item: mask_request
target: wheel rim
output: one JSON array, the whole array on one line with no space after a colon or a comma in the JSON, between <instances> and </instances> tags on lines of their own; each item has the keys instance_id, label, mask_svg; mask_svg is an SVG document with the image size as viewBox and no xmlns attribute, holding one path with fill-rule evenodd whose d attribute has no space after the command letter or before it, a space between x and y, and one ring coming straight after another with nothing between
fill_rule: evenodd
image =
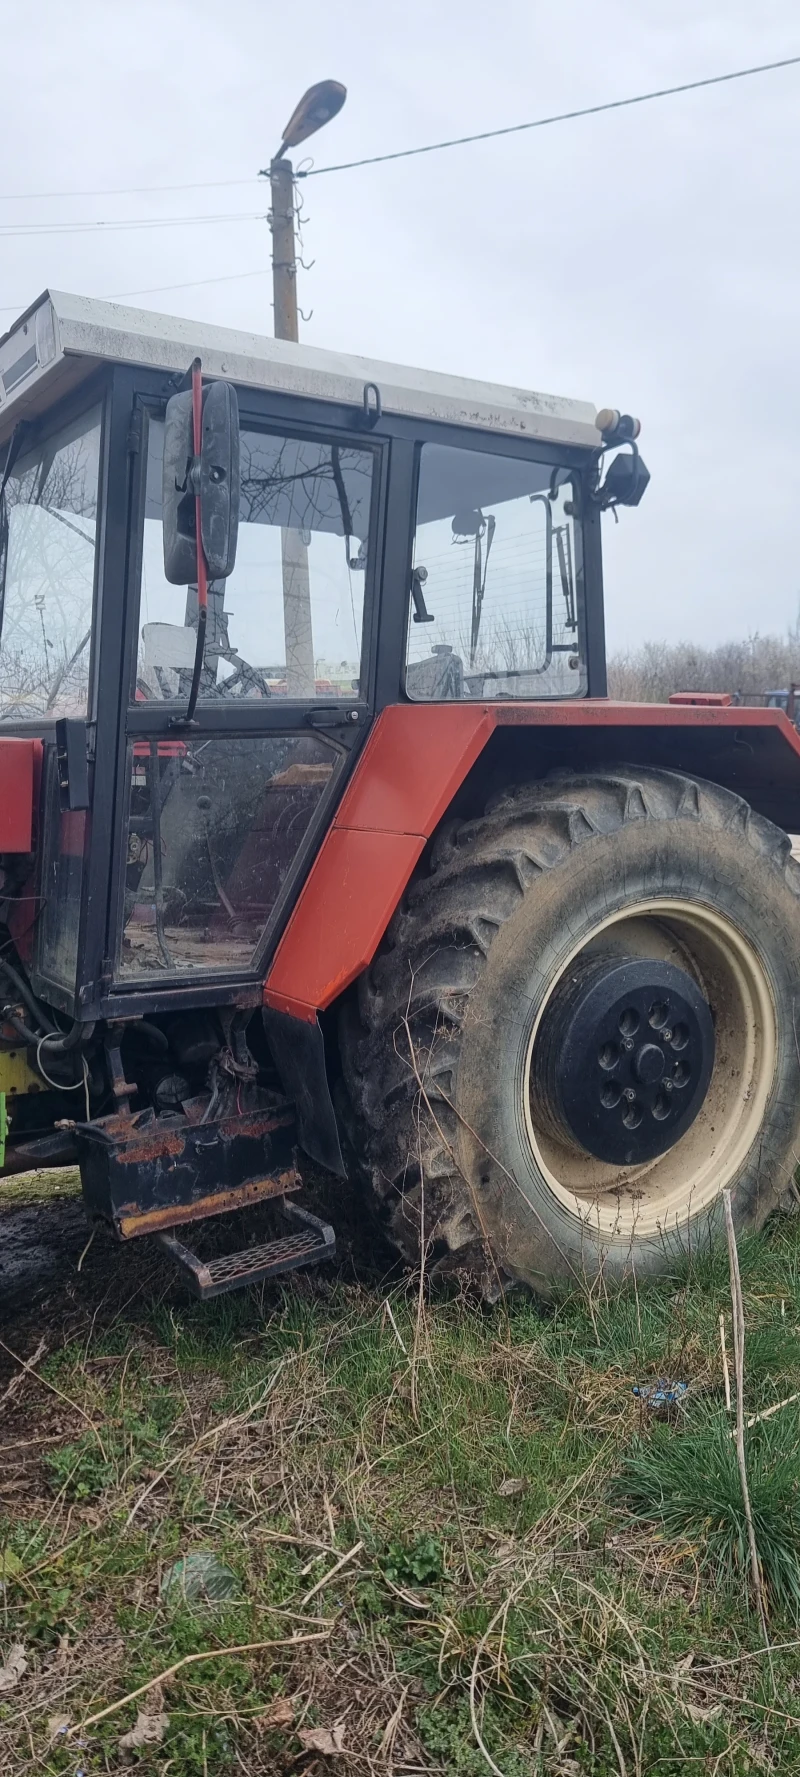
<instances>
[{"instance_id":1,"label":"wheel rim","mask_svg":"<svg viewBox=\"0 0 800 1777\"><path fill-rule=\"evenodd\" d=\"M605 1239L642 1239L676 1231L705 1209L736 1176L760 1129L776 1066L777 1024L774 1002L765 968L752 944L727 917L702 903L656 898L613 913L561 958L538 1012L530 1038L524 1076L524 1112L528 1138L539 1171L558 1202ZM559 1138L557 1127L537 1111L537 1041L549 1006L570 968L598 954L616 954L676 966L693 978L712 1011L715 1029L715 1058L706 1094L692 1124L668 1151L641 1165L609 1164Z\"/></svg>"}]
</instances>

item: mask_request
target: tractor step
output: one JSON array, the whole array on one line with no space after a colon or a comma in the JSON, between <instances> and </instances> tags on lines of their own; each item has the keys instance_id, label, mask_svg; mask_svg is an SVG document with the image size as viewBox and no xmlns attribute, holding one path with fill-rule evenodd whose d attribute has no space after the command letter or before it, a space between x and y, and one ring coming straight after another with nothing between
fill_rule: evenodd
<instances>
[{"instance_id":1,"label":"tractor step","mask_svg":"<svg viewBox=\"0 0 800 1777\"><path fill-rule=\"evenodd\" d=\"M285 1218L295 1224L295 1233L204 1261L168 1232L158 1235L159 1243L186 1273L191 1287L198 1298L208 1299L231 1290L278 1276L332 1258L336 1248L334 1228L295 1204L284 1200L280 1207Z\"/></svg>"}]
</instances>

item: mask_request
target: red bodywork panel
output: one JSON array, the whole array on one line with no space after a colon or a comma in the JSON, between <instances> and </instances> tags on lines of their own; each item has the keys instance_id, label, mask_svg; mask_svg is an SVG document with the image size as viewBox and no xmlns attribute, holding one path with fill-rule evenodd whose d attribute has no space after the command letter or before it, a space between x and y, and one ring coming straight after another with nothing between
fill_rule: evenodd
<instances>
[{"instance_id":1,"label":"red bodywork panel","mask_svg":"<svg viewBox=\"0 0 800 1777\"><path fill-rule=\"evenodd\" d=\"M493 731L482 705L396 705L384 710L375 723L274 958L265 986L264 1001L274 1008L311 1021L368 965L427 841Z\"/></svg>"},{"instance_id":2,"label":"red bodywork panel","mask_svg":"<svg viewBox=\"0 0 800 1777\"><path fill-rule=\"evenodd\" d=\"M33 847L34 787L40 766L42 743L38 740L8 736L0 738L0 853L30 853Z\"/></svg>"},{"instance_id":3,"label":"red bodywork panel","mask_svg":"<svg viewBox=\"0 0 800 1777\"><path fill-rule=\"evenodd\" d=\"M768 756L776 783L775 760L796 795L800 795L800 737L782 710L729 707L723 704L636 704L583 700L568 703L393 705L381 712L366 742L332 826L324 840L275 955L265 983L264 1000L275 1008L312 1022L371 961L425 846L467 775L491 739L504 729L524 727L550 737L550 764L554 736L592 731L592 754L602 757L604 734L622 748L613 731L628 731L633 752L634 730L648 730L646 753L654 736L696 743L696 730L712 730L744 756L739 792L754 801L747 777L747 755L755 753L747 732L754 730L771 743ZM705 771L689 763L699 774L723 780L711 755ZM750 773L763 770L755 759Z\"/></svg>"},{"instance_id":4,"label":"red bodywork panel","mask_svg":"<svg viewBox=\"0 0 800 1777\"><path fill-rule=\"evenodd\" d=\"M678 705L724 707L732 706L733 700L733 693L705 692L681 692L671 694L668 701L672 705Z\"/></svg>"}]
</instances>

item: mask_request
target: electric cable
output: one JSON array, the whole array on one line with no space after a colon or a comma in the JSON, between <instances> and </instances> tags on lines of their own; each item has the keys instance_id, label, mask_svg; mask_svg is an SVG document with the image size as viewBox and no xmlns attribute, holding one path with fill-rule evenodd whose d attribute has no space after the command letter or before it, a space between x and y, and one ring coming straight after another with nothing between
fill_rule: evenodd
<instances>
[{"instance_id":1,"label":"electric cable","mask_svg":"<svg viewBox=\"0 0 800 1777\"><path fill-rule=\"evenodd\" d=\"M41 1038L37 1046L36 1057L36 1066L43 1079L52 1088L59 1091L70 1092L84 1088L86 1112L86 1120L90 1122L89 1075L88 1065L85 1056L81 1056L82 1064L82 1078L77 1082L67 1084L55 1081L45 1070L41 1060L41 1050L47 1040L46 1036Z\"/></svg>"},{"instance_id":2,"label":"electric cable","mask_svg":"<svg viewBox=\"0 0 800 1777\"><path fill-rule=\"evenodd\" d=\"M528 130L701 89L800 64L800 54L729 72L588 107L580 108L521 124L478 133L328 167L297 169L295 177L303 178L412 156ZM90 189L64 189L39 192L0 193L0 202L99 197L228 188L256 183L266 175L265 173L241 179L205 180L174 184L159 184Z\"/></svg>"},{"instance_id":3,"label":"electric cable","mask_svg":"<svg viewBox=\"0 0 800 1777\"><path fill-rule=\"evenodd\" d=\"M311 166L295 169L296 180L419 156L451 148L504 137L704 89L799 65L800 55L785 58L586 107L582 107L517 124L387 153L322 167ZM260 211L178 218L132 219L125 221L102 220L90 223L29 224L16 228L0 223L0 236L7 238L36 238L42 235L161 227L262 219ZM199 181L177 185L159 185L35 193L0 194L0 201L32 201L36 199L105 196L215 188L254 183L251 179L218 181ZM201 287L265 274L255 270L206 279L115 293L108 300ZM23 304L0 305L0 312L12 313L21 312Z\"/></svg>"},{"instance_id":4,"label":"electric cable","mask_svg":"<svg viewBox=\"0 0 800 1777\"><path fill-rule=\"evenodd\" d=\"M217 189L258 183L258 174L243 178L222 180L201 180L187 183L146 185L116 188L102 188L94 190L60 190L24 193L0 193L0 201L28 201L67 198L89 198L122 195L138 195L162 192L177 192L201 189Z\"/></svg>"},{"instance_id":5,"label":"electric cable","mask_svg":"<svg viewBox=\"0 0 800 1777\"><path fill-rule=\"evenodd\" d=\"M234 222L265 220L264 211L252 212L203 213L193 216L137 218L123 220L105 219L73 223L59 222L20 224L0 224L0 238L22 238L27 239L53 235L70 235L91 232L120 232Z\"/></svg>"},{"instance_id":6,"label":"electric cable","mask_svg":"<svg viewBox=\"0 0 800 1777\"><path fill-rule=\"evenodd\" d=\"M757 65L616 100L554 114L527 122L472 134L385 154L371 156L349 162L297 171L295 177L300 179L413 157L476 142L489 140L633 106L730 82L800 64L800 54L765 64Z\"/></svg>"},{"instance_id":7,"label":"electric cable","mask_svg":"<svg viewBox=\"0 0 800 1777\"><path fill-rule=\"evenodd\" d=\"M112 293L100 299L110 301L200 287L254 277L270 275L270 266L266 266L232 274L225 274L205 279L188 281L160 286ZM27 300L14 304L0 305L0 313L6 312L20 315L28 305Z\"/></svg>"}]
</instances>

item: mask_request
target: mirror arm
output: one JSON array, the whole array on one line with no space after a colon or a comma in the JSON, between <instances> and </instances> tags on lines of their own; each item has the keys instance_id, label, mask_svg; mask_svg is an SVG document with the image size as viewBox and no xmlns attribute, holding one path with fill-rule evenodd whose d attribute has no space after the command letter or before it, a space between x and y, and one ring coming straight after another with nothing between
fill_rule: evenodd
<instances>
[{"instance_id":1,"label":"mirror arm","mask_svg":"<svg viewBox=\"0 0 800 1777\"><path fill-rule=\"evenodd\" d=\"M207 566L202 543L202 523L199 466L202 448L202 377L201 360L196 357L191 367L193 449L193 461L187 479L195 487L195 525L197 560L197 583L198 609L197 640L189 699L185 716L171 718L169 728L185 728L196 725L194 720L205 650L208 604L208 583Z\"/></svg>"}]
</instances>

